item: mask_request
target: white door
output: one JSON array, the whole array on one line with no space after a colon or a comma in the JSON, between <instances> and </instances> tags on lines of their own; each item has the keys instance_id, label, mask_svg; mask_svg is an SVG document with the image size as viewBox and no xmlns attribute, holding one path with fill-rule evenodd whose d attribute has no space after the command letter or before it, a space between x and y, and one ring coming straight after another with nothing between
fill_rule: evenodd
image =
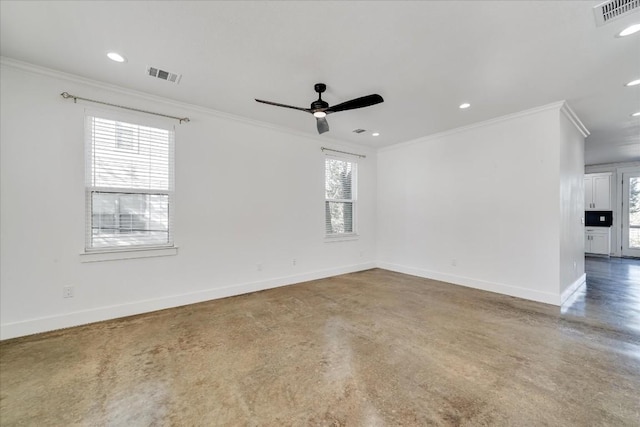
<instances>
[{"instance_id":1,"label":"white door","mask_svg":"<svg viewBox=\"0 0 640 427\"><path fill-rule=\"evenodd\" d=\"M622 229L622 256L640 257L640 172L633 172L631 173L623 173L623 182Z\"/></svg>"}]
</instances>

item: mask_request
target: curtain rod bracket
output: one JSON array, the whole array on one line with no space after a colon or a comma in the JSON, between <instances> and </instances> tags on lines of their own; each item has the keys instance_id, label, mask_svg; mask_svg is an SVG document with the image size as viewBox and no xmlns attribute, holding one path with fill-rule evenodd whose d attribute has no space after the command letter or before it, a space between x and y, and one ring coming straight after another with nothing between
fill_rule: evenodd
<instances>
[{"instance_id":1,"label":"curtain rod bracket","mask_svg":"<svg viewBox=\"0 0 640 427\"><path fill-rule=\"evenodd\" d=\"M77 98L71 95L67 92L63 92L61 95L64 99L73 98L75 104L76 102L77 104Z\"/></svg>"},{"instance_id":2,"label":"curtain rod bracket","mask_svg":"<svg viewBox=\"0 0 640 427\"><path fill-rule=\"evenodd\" d=\"M72 98L75 104L78 99L86 101L124 109L154 115L160 116L173 119L178 120L180 124L190 122L190 119L187 117L179 117L167 115L159 113L152 112L140 109L114 104L96 100L84 98L69 94L68 92L62 92L60 95L65 99Z\"/></svg>"}]
</instances>

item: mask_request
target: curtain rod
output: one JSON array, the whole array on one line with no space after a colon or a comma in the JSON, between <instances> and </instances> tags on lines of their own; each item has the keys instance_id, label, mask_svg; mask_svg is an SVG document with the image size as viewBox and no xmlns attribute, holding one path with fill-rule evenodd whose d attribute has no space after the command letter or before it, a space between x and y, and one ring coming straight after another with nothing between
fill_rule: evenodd
<instances>
[{"instance_id":1,"label":"curtain rod","mask_svg":"<svg viewBox=\"0 0 640 427\"><path fill-rule=\"evenodd\" d=\"M324 151L330 151L344 154L356 156L362 158L366 158L366 155L359 154L355 153L353 153L337 150L324 147L321 147L321 150Z\"/></svg>"},{"instance_id":2,"label":"curtain rod","mask_svg":"<svg viewBox=\"0 0 640 427\"><path fill-rule=\"evenodd\" d=\"M96 100L81 97L69 94L68 92L64 92L59 94L65 99L73 98L75 104L79 100L81 100L100 104L110 106L143 113L160 116L173 119L178 120L180 124L189 122L191 120L187 117L179 117L167 115L161 113L157 113L135 108L114 104Z\"/></svg>"}]
</instances>

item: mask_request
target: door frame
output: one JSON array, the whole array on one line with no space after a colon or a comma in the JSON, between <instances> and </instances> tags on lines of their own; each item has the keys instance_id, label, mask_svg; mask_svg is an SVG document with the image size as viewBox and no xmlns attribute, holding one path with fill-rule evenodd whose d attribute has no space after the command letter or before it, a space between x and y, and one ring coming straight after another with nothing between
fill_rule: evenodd
<instances>
[{"instance_id":1,"label":"door frame","mask_svg":"<svg viewBox=\"0 0 640 427\"><path fill-rule=\"evenodd\" d=\"M640 168L633 168L637 170L629 171L621 171L620 184L621 182L621 196L619 205L621 209L620 246L621 256L626 257L636 257L640 258L640 248L628 248L629 224L629 210L628 206L629 192L630 187L627 182L632 177L640 178Z\"/></svg>"}]
</instances>

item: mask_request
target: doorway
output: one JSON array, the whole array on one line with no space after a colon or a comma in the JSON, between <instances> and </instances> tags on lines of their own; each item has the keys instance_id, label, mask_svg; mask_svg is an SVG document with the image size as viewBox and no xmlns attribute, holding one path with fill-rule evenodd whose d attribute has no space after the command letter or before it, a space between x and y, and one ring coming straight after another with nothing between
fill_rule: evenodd
<instances>
[{"instance_id":1,"label":"doorway","mask_svg":"<svg viewBox=\"0 0 640 427\"><path fill-rule=\"evenodd\" d=\"M640 172L626 172L622 174L622 219L622 256L627 257L636 257L640 258Z\"/></svg>"}]
</instances>

